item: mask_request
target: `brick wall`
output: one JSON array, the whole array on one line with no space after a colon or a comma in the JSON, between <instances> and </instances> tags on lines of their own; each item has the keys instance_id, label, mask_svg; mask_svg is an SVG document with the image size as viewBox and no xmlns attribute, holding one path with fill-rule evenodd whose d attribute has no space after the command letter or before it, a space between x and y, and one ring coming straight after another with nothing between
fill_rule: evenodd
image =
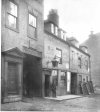
<instances>
[{"instance_id":1,"label":"brick wall","mask_svg":"<svg viewBox=\"0 0 100 112\"><path fill-rule=\"evenodd\" d=\"M65 69L67 69L65 68L69 66L69 46L68 45L63 43L63 42L58 39L57 38L59 37L54 37L46 33L44 35L44 54L43 63L43 67L47 67L47 61L50 61L51 62L51 61L54 57L56 54L56 48L58 48L62 50L62 64L60 64L59 63L58 68L62 69L60 68ZM49 63L48 66L48 67L52 67L52 63Z\"/></svg>"}]
</instances>

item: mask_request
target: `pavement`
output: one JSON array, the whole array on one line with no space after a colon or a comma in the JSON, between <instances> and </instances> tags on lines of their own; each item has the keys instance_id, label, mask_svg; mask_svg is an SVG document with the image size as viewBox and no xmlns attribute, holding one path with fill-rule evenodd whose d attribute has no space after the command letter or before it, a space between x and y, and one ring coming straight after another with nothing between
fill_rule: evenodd
<instances>
[{"instance_id":1,"label":"pavement","mask_svg":"<svg viewBox=\"0 0 100 112\"><path fill-rule=\"evenodd\" d=\"M67 100L78 98L82 97L83 96L75 95L65 95L63 96L51 97L45 97L45 99L58 100L58 101Z\"/></svg>"},{"instance_id":2,"label":"pavement","mask_svg":"<svg viewBox=\"0 0 100 112\"><path fill-rule=\"evenodd\" d=\"M80 97L72 99L68 100L70 99L58 100L54 100L43 98L38 98L40 97L36 98L37 97L31 98L23 98L23 101L10 103L2 104L1 106L1 110L4 111L43 111L47 112L51 111L62 112L66 111L64 112L100 112L100 94L91 94L93 95L89 95L85 97Z\"/></svg>"}]
</instances>

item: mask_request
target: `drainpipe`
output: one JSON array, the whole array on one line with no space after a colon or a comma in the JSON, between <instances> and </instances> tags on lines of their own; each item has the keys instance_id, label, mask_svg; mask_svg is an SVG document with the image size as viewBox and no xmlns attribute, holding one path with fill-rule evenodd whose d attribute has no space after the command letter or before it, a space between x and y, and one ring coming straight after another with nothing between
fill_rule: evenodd
<instances>
[{"instance_id":1,"label":"drainpipe","mask_svg":"<svg viewBox=\"0 0 100 112\"><path fill-rule=\"evenodd\" d=\"M91 57L89 57L89 71L90 77L90 81L92 81L91 74Z\"/></svg>"}]
</instances>

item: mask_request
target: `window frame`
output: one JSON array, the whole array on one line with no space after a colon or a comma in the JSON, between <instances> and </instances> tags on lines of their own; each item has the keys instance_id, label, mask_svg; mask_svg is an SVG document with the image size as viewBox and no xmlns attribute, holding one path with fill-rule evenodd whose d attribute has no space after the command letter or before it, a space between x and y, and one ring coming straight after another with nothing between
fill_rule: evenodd
<instances>
[{"instance_id":1,"label":"window frame","mask_svg":"<svg viewBox=\"0 0 100 112\"><path fill-rule=\"evenodd\" d=\"M54 34L55 34L55 26L52 22L51 24L51 33Z\"/></svg>"},{"instance_id":2,"label":"window frame","mask_svg":"<svg viewBox=\"0 0 100 112\"><path fill-rule=\"evenodd\" d=\"M58 35L58 27L56 25L54 28L54 32L57 37Z\"/></svg>"},{"instance_id":3,"label":"window frame","mask_svg":"<svg viewBox=\"0 0 100 112\"><path fill-rule=\"evenodd\" d=\"M37 26L38 21L37 23L37 17L33 12L29 11L28 12L28 17L27 15L28 20L28 24L26 25L28 25L27 30L27 36L32 39L37 40L37 28L38 24ZM35 27L30 24L29 23L29 14L30 14L36 18L36 27ZM34 29L35 29L35 36L34 37L29 35L29 32L28 34L29 31L28 32L29 28L30 27Z\"/></svg>"},{"instance_id":4,"label":"window frame","mask_svg":"<svg viewBox=\"0 0 100 112\"><path fill-rule=\"evenodd\" d=\"M6 27L18 33L19 32L19 6L17 2L15 2L14 0L9 0L7 1L7 6L8 8L6 9L6 22L5 22L6 24L5 24L5 27ZM9 12L9 8L10 8L10 2L17 6L17 17ZM8 19L9 14L11 16L14 17L16 19L16 28L12 27L9 25L9 19ZM8 6L9 6L9 7Z\"/></svg>"},{"instance_id":5,"label":"window frame","mask_svg":"<svg viewBox=\"0 0 100 112\"><path fill-rule=\"evenodd\" d=\"M58 57L56 53L56 57L60 59L59 64L62 64L62 50L58 48L56 48L56 52L57 50L60 51L61 51L61 57Z\"/></svg>"},{"instance_id":6,"label":"window frame","mask_svg":"<svg viewBox=\"0 0 100 112\"><path fill-rule=\"evenodd\" d=\"M82 68L82 64L81 66L82 61L81 57L78 57L78 64L79 68Z\"/></svg>"},{"instance_id":7,"label":"window frame","mask_svg":"<svg viewBox=\"0 0 100 112\"><path fill-rule=\"evenodd\" d=\"M28 22L29 26L33 27L33 28L37 29L37 18L33 13L29 12L28 15ZM36 24L35 22L36 26L36 27L30 24L29 23L29 14L33 16L36 20Z\"/></svg>"}]
</instances>

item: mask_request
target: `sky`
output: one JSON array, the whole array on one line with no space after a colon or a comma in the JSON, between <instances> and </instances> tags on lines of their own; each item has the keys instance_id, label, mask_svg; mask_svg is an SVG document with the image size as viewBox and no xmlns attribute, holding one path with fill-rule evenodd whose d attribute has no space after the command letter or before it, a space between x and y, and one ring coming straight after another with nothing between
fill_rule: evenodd
<instances>
[{"instance_id":1,"label":"sky","mask_svg":"<svg viewBox=\"0 0 100 112\"><path fill-rule=\"evenodd\" d=\"M100 32L100 0L44 0L44 19L47 19L47 16L50 10L52 9L56 9L58 10L59 18L59 27L66 31L67 32L67 36L69 37L74 36L79 42L80 43L84 42L88 37L90 33L90 31L94 31L94 33L96 33Z\"/></svg>"}]
</instances>

